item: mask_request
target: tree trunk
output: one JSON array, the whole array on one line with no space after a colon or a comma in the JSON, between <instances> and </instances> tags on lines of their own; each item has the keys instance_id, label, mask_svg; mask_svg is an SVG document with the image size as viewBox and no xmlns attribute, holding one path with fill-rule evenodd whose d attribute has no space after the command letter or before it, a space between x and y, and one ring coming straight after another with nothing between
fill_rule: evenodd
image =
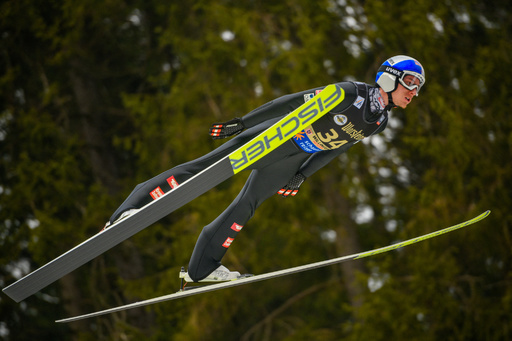
<instances>
[{"instance_id":1,"label":"tree trunk","mask_svg":"<svg viewBox=\"0 0 512 341\"><path fill-rule=\"evenodd\" d=\"M337 237L335 243L337 256L347 255L361 252L359 240L356 232L357 226L351 218L351 203L337 191L332 189L336 187L334 177L330 177L326 182L329 211L334 216L334 220L340 223L335 229ZM362 262L349 261L351 262L344 262L339 265L342 272L343 280L347 291L347 295L353 308L357 308L361 306L362 302L362 295L363 291L361 287L356 284L356 276L357 272L365 272Z\"/></svg>"},{"instance_id":2,"label":"tree trunk","mask_svg":"<svg viewBox=\"0 0 512 341\"><path fill-rule=\"evenodd\" d=\"M112 156L112 150L109 136L104 133L106 122L105 106L102 102L97 90L97 83L74 70L85 70L79 66L79 62L76 62L70 76L72 88L75 95L81 119L81 125L93 174L105 190L112 194L118 192L117 177L120 172ZM130 243L122 243L122 249L115 253L110 254L114 259L119 276L127 280L144 277L144 270L142 258L136 246ZM142 310L134 310L130 314L130 323L142 329L148 329L152 322ZM77 301L80 300L79 293L75 291L68 291L65 296ZM69 290L72 288L64 285L63 290ZM110 283L113 288L115 283Z\"/></svg>"}]
</instances>

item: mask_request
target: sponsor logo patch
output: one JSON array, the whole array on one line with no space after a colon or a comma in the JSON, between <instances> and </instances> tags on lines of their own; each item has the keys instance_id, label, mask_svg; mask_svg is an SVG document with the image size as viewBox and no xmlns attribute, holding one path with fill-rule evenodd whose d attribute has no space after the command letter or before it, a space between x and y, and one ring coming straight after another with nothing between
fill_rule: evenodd
<instances>
[{"instance_id":1,"label":"sponsor logo patch","mask_svg":"<svg viewBox=\"0 0 512 341\"><path fill-rule=\"evenodd\" d=\"M348 120L347 116L339 114L334 116L334 121L337 125L342 126L344 126L347 122Z\"/></svg>"},{"instance_id":2,"label":"sponsor logo patch","mask_svg":"<svg viewBox=\"0 0 512 341\"><path fill-rule=\"evenodd\" d=\"M310 93L309 94L305 94L304 97L304 102L307 102L312 99L315 95L316 94Z\"/></svg>"},{"instance_id":3,"label":"sponsor logo patch","mask_svg":"<svg viewBox=\"0 0 512 341\"><path fill-rule=\"evenodd\" d=\"M353 123L349 123L349 124L342 128L342 130L350 136L350 138L357 140L361 140L365 138L362 128L360 131L356 130L354 125Z\"/></svg>"},{"instance_id":4,"label":"sponsor logo patch","mask_svg":"<svg viewBox=\"0 0 512 341\"><path fill-rule=\"evenodd\" d=\"M179 185L175 178L173 177L175 176L172 176L168 178L167 181L171 188L173 189L179 186Z\"/></svg>"},{"instance_id":5,"label":"sponsor logo patch","mask_svg":"<svg viewBox=\"0 0 512 341\"><path fill-rule=\"evenodd\" d=\"M243 226L236 223L233 223L232 227L231 225L231 229L237 232L241 231L243 227Z\"/></svg>"},{"instance_id":6,"label":"sponsor logo patch","mask_svg":"<svg viewBox=\"0 0 512 341\"><path fill-rule=\"evenodd\" d=\"M234 238L230 238L228 237L222 245L223 247L228 248L229 248L231 244L234 240Z\"/></svg>"},{"instance_id":7,"label":"sponsor logo patch","mask_svg":"<svg viewBox=\"0 0 512 341\"><path fill-rule=\"evenodd\" d=\"M151 197L155 200L163 196L164 194L164 193L160 187L157 187L157 188L150 192Z\"/></svg>"},{"instance_id":8,"label":"sponsor logo patch","mask_svg":"<svg viewBox=\"0 0 512 341\"><path fill-rule=\"evenodd\" d=\"M375 123L380 126L380 124L384 121L385 117L386 116L382 115L381 116L377 122Z\"/></svg>"},{"instance_id":9,"label":"sponsor logo patch","mask_svg":"<svg viewBox=\"0 0 512 341\"><path fill-rule=\"evenodd\" d=\"M318 148L310 139L307 135L307 129L303 130L293 137L293 139L297 145L299 147L304 151L308 153L313 153L323 150L319 148Z\"/></svg>"},{"instance_id":10,"label":"sponsor logo patch","mask_svg":"<svg viewBox=\"0 0 512 341\"><path fill-rule=\"evenodd\" d=\"M362 106L365 100L366 99L360 96L359 95L353 105L359 109L361 109Z\"/></svg>"}]
</instances>

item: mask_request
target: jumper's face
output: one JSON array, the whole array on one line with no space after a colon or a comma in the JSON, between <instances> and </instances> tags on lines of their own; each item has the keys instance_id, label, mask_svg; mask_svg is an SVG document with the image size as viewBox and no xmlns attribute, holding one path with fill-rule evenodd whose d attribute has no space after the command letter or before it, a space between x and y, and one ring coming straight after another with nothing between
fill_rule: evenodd
<instances>
[{"instance_id":1,"label":"jumper's face","mask_svg":"<svg viewBox=\"0 0 512 341\"><path fill-rule=\"evenodd\" d=\"M406 75L403 79L398 85L396 90L392 94L393 103L397 106L405 109L410 102L411 102L413 97L416 96L421 84L419 79L411 75ZM401 84L404 82L405 86Z\"/></svg>"}]
</instances>

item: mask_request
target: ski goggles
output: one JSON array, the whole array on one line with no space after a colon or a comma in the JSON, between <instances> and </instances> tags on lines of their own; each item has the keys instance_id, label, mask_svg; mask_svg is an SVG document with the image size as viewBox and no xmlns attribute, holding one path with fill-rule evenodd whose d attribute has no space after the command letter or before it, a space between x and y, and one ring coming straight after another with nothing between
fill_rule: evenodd
<instances>
[{"instance_id":1,"label":"ski goggles","mask_svg":"<svg viewBox=\"0 0 512 341\"><path fill-rule=\"evenodd\" d=\"M425 82L425 78L422 74L412 71L400 70L388 65L383 65L379 68L378 72L385 72L395 76L398 80L402 86L411 91L417 88L416 96L417 96L421 88Z\"/></svg>"},{"instance_id":2,"label":"ski goggles","mask_svg":"<svg viewBox=\"0 0 512 341\"><path fill-rule=\"evenodd\" d=\"M417 90L416 95L417 97L420 90L424 83L424 78L420 75L416 73L410 72L405 71L398 79L401 85L405 87L407 89L411 91L415 89Z\"/></svg>"}]
</instances>

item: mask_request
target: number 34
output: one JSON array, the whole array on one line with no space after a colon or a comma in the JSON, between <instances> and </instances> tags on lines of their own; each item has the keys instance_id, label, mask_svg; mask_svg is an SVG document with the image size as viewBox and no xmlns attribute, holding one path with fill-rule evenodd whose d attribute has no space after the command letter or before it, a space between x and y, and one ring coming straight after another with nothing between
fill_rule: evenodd
<instances>
[{"instance_id":1,"label":"number 34","mask_svg":"<svg viewBox=\"0 0 512 341\"><path fill-rule=\"evenodd\" d=\"M332 148L330 149L336 149L342 146L348 142L347 140L336 141L332 141L339 137L339 135L334 129L330 129L331 134L327 133L326 132L325 137L322 133L318 133L317 135L321 141L327 144Z\"/></svg>"}]
</instances>

